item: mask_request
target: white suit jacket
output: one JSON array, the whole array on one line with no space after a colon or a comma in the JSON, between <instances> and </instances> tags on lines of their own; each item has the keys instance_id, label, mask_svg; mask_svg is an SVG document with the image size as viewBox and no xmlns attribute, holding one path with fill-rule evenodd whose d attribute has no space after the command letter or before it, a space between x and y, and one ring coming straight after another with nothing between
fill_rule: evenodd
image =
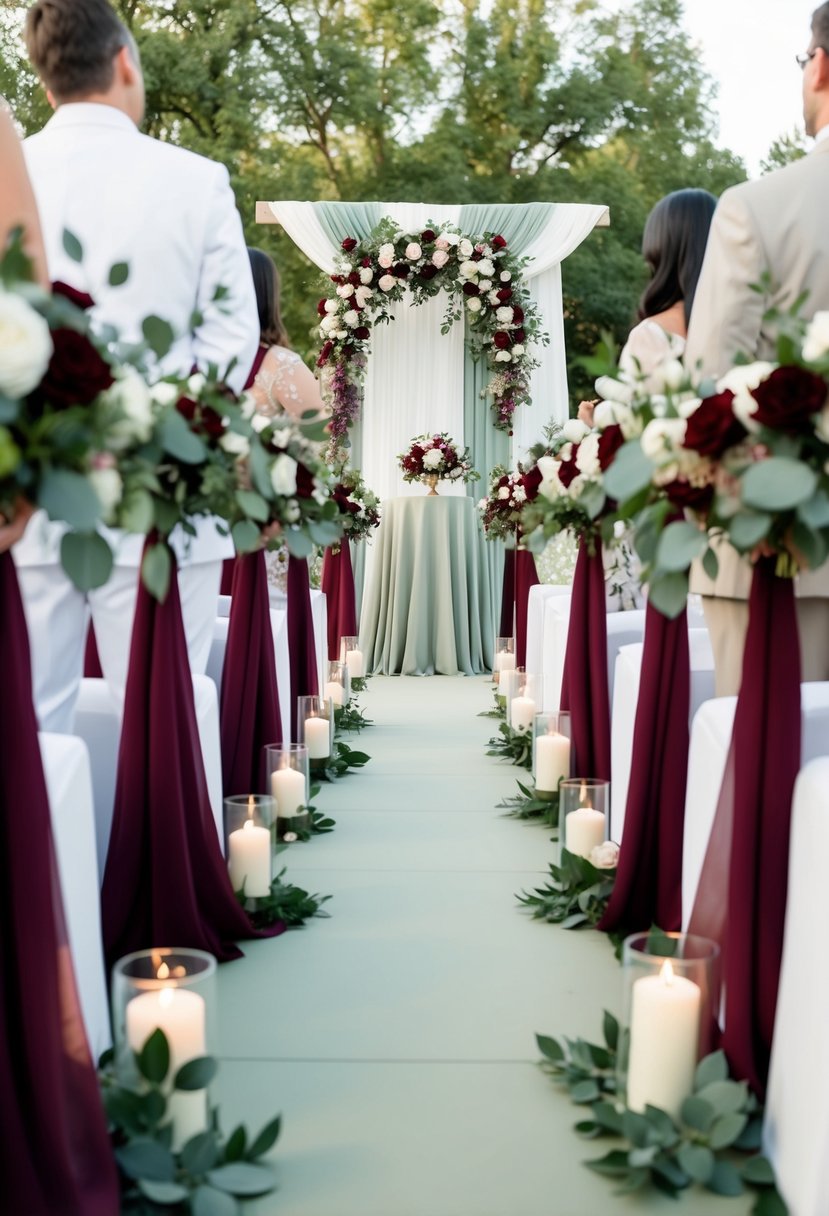
<instances>
[{"instance_id":1,"label":"white suit jacket","mask_svg":"<svg viewBox=\"0 0 829 1216\"><path fill-rule=\"evenodd\" d=\"M259 343L258 313L242 227L225 167L193 153L142 135L125 113L103 104L74 103L62 105L42 131L25 141L24 150L40 213L50 276L88 292L95 299L94 321L114 325L127 343L141 341L141 321L152 313L169 321L178 337L158 372L188 374L194 365L204 370L213 363L222 374L233 364L227 379L232 388L242 389ZM61 530L35 517L13 555L20 565L56 561L56 542ZM232 542L219 536L212 520L197 521L198 535L189 546L175 545L184 561L209 561L232 555ZM120 536L116 559L121 565L139 563L141 538ZM62 244L66 228L83 244L83 261L79 264L69 259ZM120 287L109 286L109 268L120 261L130 264L128 281ZM211 302L218 285L229 293L221 308ZM197 309L204 319L193 329L190 320Z\"/></svg>"},{"instance_id":2,"label":"white suit jacket","mask_svg":"<svg viewBox=\"0 0 829 1216\"><path fill-rule=\"evenodd\" d=\"M722 195L713 219L689 328L684 362L691 371L700 364L705 376L718 377L731 367L738 352L754 360L775 358L775 330L762 317L768 307L786 311L804 291L809 293L802 314L809 318L817 311L829 309L829 140L823 140L805 157L762 178L733 187ZM719 549L720 569L715 582L696 569L691 583L693 591L731 598L746 599L750 588L750 567L730 546ZM796 580L799 595L829 596L829 562L817 571L805 573ZM770 274L771 288L766 295L751 291L751 285L759 283L764 273Z\"/></svg>"}]
</instances>

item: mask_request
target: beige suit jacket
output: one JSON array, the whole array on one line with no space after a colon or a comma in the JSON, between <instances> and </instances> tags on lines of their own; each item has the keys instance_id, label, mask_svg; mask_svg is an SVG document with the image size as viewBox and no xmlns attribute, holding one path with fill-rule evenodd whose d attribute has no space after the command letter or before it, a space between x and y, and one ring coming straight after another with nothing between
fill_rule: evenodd
<instances>
[{"instance_id":1,"label":"beige suit jacket","mask_svg":"<svg viewBox=\"0 0 829 1216\"><path fill-rule=\"evenodd\" d=\"M817 311L829 309L829 141L823 140L804 158L762 178L728 189L720 200L712 224L690 322L685 360L690 371L700 367L704 375L716 378L728 370L739 353L754 359L773 359L776 347L774 327L763 320L766 309L788 310L802 293L808 293L802 315L810 317ZM747 599L750 587L750 565L728 546L719 548L720 569L716 580L709 580L699 568L692 574L692 591L736 599ZM818 570L797 577L798 595L829 596L829 562ZM768 273L771 286L764 294L750 289Z\"/></svg>"}]
</instances>

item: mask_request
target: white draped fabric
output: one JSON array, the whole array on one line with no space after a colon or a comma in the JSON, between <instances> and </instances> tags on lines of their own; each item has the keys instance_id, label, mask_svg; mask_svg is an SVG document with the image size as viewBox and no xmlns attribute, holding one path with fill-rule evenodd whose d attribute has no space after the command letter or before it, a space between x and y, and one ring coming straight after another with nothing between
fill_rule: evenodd
<instances>
[{"instance_id":1,"label":"white draped fabric","mask_svg":"<svg viewBox=\"0 0 829 1216\"><path fill-rule=\"evenodd\" d=\"M462 325L456 323L445 337L439 332L446 301L442 295L418 308L397 305L395 323L375 328L365 387L360 465L369 485L383 498L422 491L420 487L406 487L394 459L412 436L425 430L446 430L463 443L463 375L464 349ZM557 204L544 230L525 252L532 259L525 272L527 284L540 309L544 329L550 334L550 345L539 349L540 366L532 377L533 406L517 411L513 447L516 460L539 438L548 420L564 421L569 416L562 304L561 263L597 225L607 223L608 208L600 205ZM311 202L277 200L268 204L272 213L301 251L325 273L332 273L336 246L329 240ZM457 224L461 207L389 202L379 204L382 214L392 217L405 231L418 231L428 222ZM441 492L463 492L462 487L446 487Z\"/></svg>"}]
</instances>

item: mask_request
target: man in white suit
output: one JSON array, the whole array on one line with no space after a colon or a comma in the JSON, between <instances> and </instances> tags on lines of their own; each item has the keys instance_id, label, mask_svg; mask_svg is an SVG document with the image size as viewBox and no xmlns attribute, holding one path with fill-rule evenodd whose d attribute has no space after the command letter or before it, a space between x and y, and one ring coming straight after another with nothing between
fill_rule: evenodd
<instances>
[{"instance_id":1,"label":"man in white suit","mask_svg":"<svg viewBox=\"0 0 829 1216\"><path fill-rule=\"evenodd\" d=\"M688 369L700 366L705 374L717 378L731 367L738 352L754 360L775 359L775 328L763 320L767 308L789 309L802 293L807 293L804 316L829 308L829 35L829 3L823 3L813 14L808 49L798 59L803 72L803 103L806 131L816 142L807 156L758 180L725 191L714 216L690 322L685 358ZM750 564L729 547L719 548L720 567L716 580L708 579L700 569L692 576L691 589L703 595L715 658L718 696L737 692L741 679L751 574ZM798 611L803 679L829 680L829 562L817 571L803 573L797 579ZM771 288L764 294L751 289L768 273Z\"/></svg>"},{"instance_id":2,"label":"man in white suit","mask_svg":"<svg viewBox=\"0 0 829 1216\"><path fill-rule=\"evenodd\" d=\"M177 335L174 346L156 371L183 375L215 365L233 389L243 388L259 339L258 313L241 224L225 166L138 133L144 112L144 87L136 43L105 0L37 0L26 17L27 50L57 112L43 130L25 142L26 161L38 201L50 276L89 293L95 302L93 322L115 326L126 343L141 341L141 321L151 313L167 319ZM103 671L118 702L123 701L141 552L140 537L119 536L114 574L106 586L85 596L74 590L57 561L60 531L37 514L14 550L32 643L35 699L42 730L71 731L81 672L87 621L91 609ZM206 668L215 617L222 559L233 554L230 540L219 535L212 520L202 520L190 545L173 540L179 554L182 605L192 669L202 673ZM76 235L84 250L80 266L68 257L63 246L64 229ZM124 286L109 286L110 266L128 262L130 275ZM213 299L219 286L228 294L219 306Z\"/></svg>"}]
</instances>

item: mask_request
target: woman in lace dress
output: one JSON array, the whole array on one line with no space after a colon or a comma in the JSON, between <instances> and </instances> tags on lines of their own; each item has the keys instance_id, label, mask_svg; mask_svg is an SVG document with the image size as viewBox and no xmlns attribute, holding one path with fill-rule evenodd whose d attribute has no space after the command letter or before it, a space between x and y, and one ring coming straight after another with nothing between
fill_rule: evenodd
<instances>
[{"instance_id":1,"label":"woman in lace dress","mask_svg":"<svg viewBox=\"0 0 829 1216\"><path fill-rule=\"evenodd\" d=\"M322 414L326 412L317 380L297 353L291 350L288 335L281 317L280 304L280 281L277 267L268 254L257 248L248 248L258 307L260 330L260 345L247 385L256 402L258 412L269 417L287 413L298 418L307 412ZM284 593L287 574L287 554L283 547L266 553L266 562L270 587Z\"/></svg>"}]
</instances>

